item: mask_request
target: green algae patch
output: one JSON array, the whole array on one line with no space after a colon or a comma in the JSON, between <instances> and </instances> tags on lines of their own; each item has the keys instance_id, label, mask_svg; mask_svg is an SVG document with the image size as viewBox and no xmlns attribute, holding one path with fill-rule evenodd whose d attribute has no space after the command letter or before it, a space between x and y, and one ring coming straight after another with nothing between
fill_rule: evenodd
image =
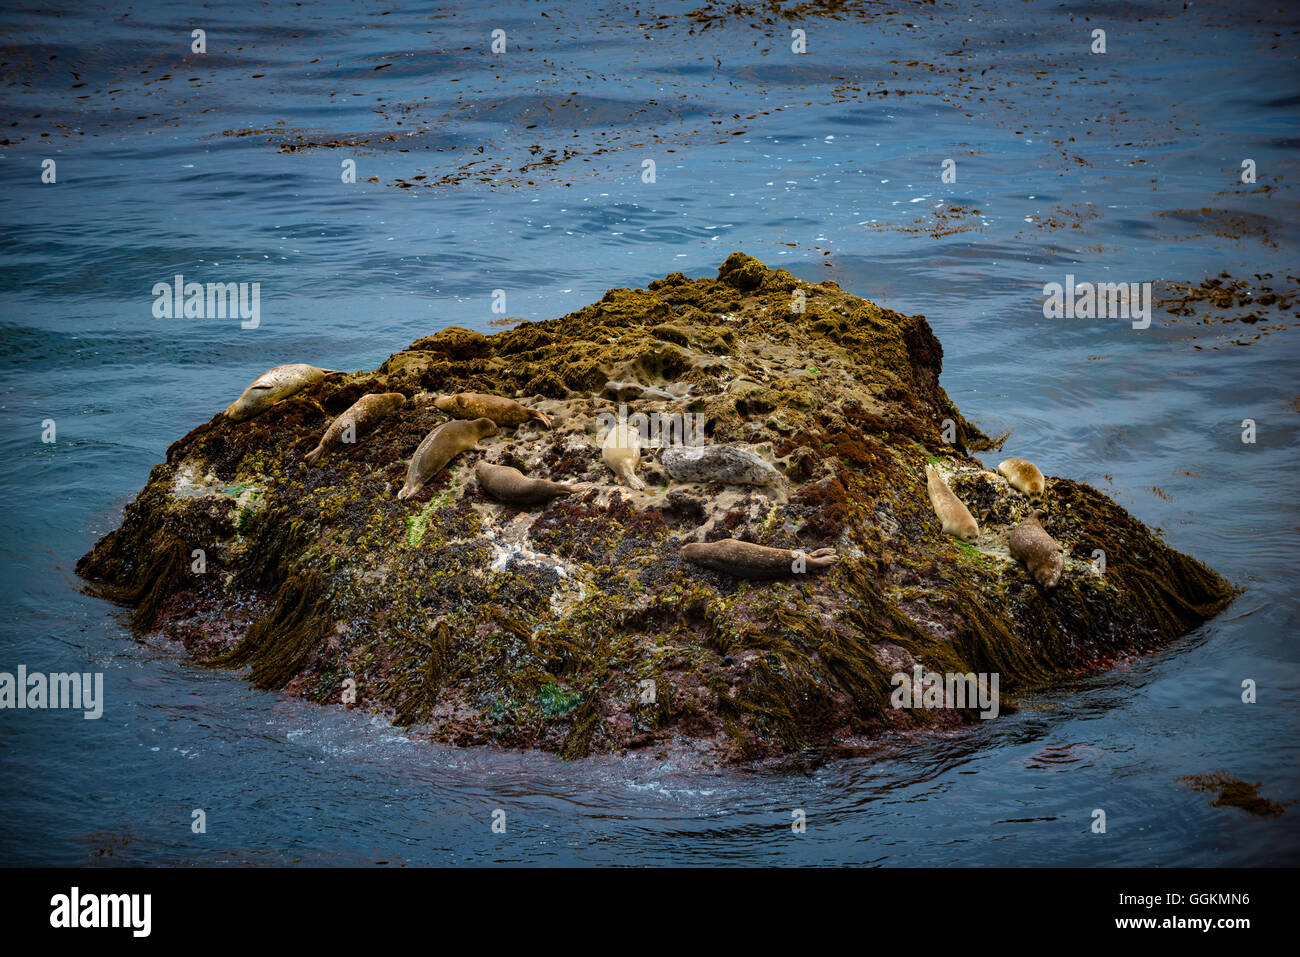
<instances>
[{"instance_id":1,"label":"green algae patch","mask_svg":"<svg viewBox=\"0 0 1300 957\"><path fill-rule=\"evenodd\" d=\"M328 377L246 423L215 416L174 443L122 519L77 565L92 591L133 608L132 628L174 636L202 663L244 670L257 686L387 716L414 735L449 744L543 749L571 758L636 750L697 755L715 763L774 759L802 749L853 747L885 732L947 730L978 720L970 707L894 707L894 690L919 665L930 672L997 674L1004 698L1159 647L1221 612L1237 590L1200 562L1174 550L1101 492L1065 478L1049 477L1044 525L1068 553L1062 584L1045 594L1007 553L1005 537L1031 505L969 454L997 445L958 411L940 384L943 350L923 316L901 315L825 282L814 284L735 252L712 279L670 274L642 289L616 289L570 315L486 335L454 326L418 340L371 371ZM618 487L599 455L600 422L621 409L657 422L697 416L704 441L750 448L781 472L781 484L760 488L674 483L651 442L641 455L645 494ZM447 417L432 402L437 395L465 390L509 396L551 415L555 427L509 426L456 459L409 500L395 499L416 446ZM826 571L770 582L741 581L681 560L682 544L725 538L802 551L833 547L841 559ZM367 392L400 391L409 401L373 431L308 467L303 459L332 419ZM486 496L472 476L479 457L573 486L573 493L536 508L508 507ZM967 545L942 534L926 493L925 464L938 466L981 525L981 539Z\"/></svg>"}]
</instances>

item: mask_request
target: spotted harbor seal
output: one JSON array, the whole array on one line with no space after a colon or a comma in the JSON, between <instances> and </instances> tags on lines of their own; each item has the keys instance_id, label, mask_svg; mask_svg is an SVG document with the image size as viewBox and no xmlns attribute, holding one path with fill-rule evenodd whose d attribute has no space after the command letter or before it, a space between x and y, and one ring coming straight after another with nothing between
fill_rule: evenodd
<instances>
[{"instance_id":1,"label":"spotted harbor seal","mask_svg":"<svg viewBox=\"0 0 1300 957\"><path fill-rule=\"evenodd\" d=\"M761 486L779 484L782 479L781 473L770 464L753 453L729 445L708 445L704 446L676 446L665 448L660 455L660 462L670 477L679 482L716 482L725 484Z\"/></svg>"},{"instance_id":2,"label":"spotted harbor seal","mask_svg":"<svg viewBox=\"0 0 1300 957\"><path fill-rule=\"evenodd\" d=\"M965 542L973 542L979 537L979 529L977 523L967 508L950 489L937 469L927 463L926 467L927 488L930 500L936 514L940 518L943 533L952 535Z\"/></svg>"},{"instance_id":3,"label":"spotted harbor seal","mask_svg":"<svg viewBox=\"0 0 1300 957\"><path fill-rule=\"evenodd\" d=\"M498 428L490 418L482 417L472 420L451 420L440 425L431 431L420 444L411 459L404 487L398 493L397 498L404 499L416 493L459 453L474 448L481 438L497 434Z\"/></svg>"},{"instance_id":4,"label":"spotted harbor seal","mask_svg":"<svg viewBox=\"0 0 1300 957\"><path fill-rule=\"evenodd\" d=\"M808 553L796 550L763 546L735 539L724 539L713 542L691 542L682 547L680 554L686 560L738 577L752 579L775 579L827 568L839 559L833 548L824 548Z\"/></svg>"},{"instance_id":5,"label":"spotted harbor seal","mask_svg":"<svg viewBox=\"0 0 1300 957\"><path fill-rule=\"evenodd\" d=\"M258 376L224 412L231 421L242 422L257 416L275 404L329 375L342 375L339 371L320 368L301 363L294 363L275 367Z\"/></svg>"},{"instance_id":6,"label":"spotted harbor seal","mask_svg":"<svg viewBox=\"0 0 1300 957\"><path fill-rule=\"evenodd\" d=\"M638 490L644 490L646 486L643 480L634 473L639 461L641 444L639 432L625 423L619 423L610 429L602 444L602 460L615 474L621 483Z\"/></svg>"},{"instance_id":7,"label":"spotted harbor seal","mask_svg":"<svg viewBox=\"0 0 1300 957\"><path fill-rule=\"evenodd\" d=\"M1009 483L1032 501L1037 501L1042 498L1045 487L1045 480L1041 471L1034 465L1026 460L1018 458L1010 458L998 464L997 471L1005 477Z\"/></svg>"},{"instance_id":8,"label":"spotted harbor seal","mask_svg":"<svg viewBox=\"0 0 1300 957\"><path fill-rule=\"evenodd\" d=\"M1023 563L1036 581L1045 589L1052 589L1058 584L1064 569L1064 553L1062 547L1043 529L1039 518L1046 513L1041 509L1036 509L1011 532L1008 538L1009 551L1013 557Z\"/></svg>"},{"instance_id":9,"label":"spotted harbor seal","mask_svg":"<svg viewBox=\"0 0 1300 957\"><path fill-rule=\"evenodd\" d=\"M453 395L438 397L434 403L435 407L456 419L474 419L486 416L499 426L517 426L531 420L539 421L547 428L551 428L551 418L543 412L525 406L507 397L475 393L461 393Z\"/></svg>"},{"instance_id":10,"label":"spotted harbor seal","mask_svg":"<svg viewBox=\"0 0 1300 957\"><path fill-rule=\"evenodd\" d=\"M324 453L337 448L350 428L349 442L373 429L385 417L405 404L406 398L402 393L369 393L360 397L355 403L333 420L316 447L305 455L306 464L313 465Z\"/></svg>"},{"instance_id":11,"label":"spotted harbor seal","mask_svg":"<svg viewBox=\"0 0 1300 957\"><path fill-rule=\"evenodd\" d=\"M567 485L543 479L527 477L517 469L480 460L475 466L475 475L480 487L492 497L508 504L524 506L543 504L554 498L571 494L576 490Z\"/></svg>"}]
</instances>

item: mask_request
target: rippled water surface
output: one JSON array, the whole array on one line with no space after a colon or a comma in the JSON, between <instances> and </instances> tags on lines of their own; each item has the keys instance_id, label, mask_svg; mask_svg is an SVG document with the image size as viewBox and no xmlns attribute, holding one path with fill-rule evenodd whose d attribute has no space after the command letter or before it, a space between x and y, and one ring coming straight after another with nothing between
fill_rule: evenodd
<instances>
[{"instance_id":1,"label":"rippled water surface","mask_svg":"<svg viewBox=\"0 0 1300 957\"><path fill-rule=\"evenodd\" d=\"M0 863L484 863L1253 864L1298 862L1300 806L1272 819L1214 806L1175 779L1226 769L1278 802L1298 799L1296 340L1288 310L1226 325L1159 313L1146 331L1121 320L1043 319L1042 284L1057 280L1192 282L1219 275L1296 289L1297 14L1272 3L864 3L838 20L818 15L819 2L734 13L704 0L635 5L504 3L431 12L426 4L143 3L122 10L95 2L7 7L0 16L0 343L0 480L3 484L1 670L104 671L108 705L100 721L54 712L0 712ZM734 249L929 319L945 349L944 386L968 417L1053 474L1089 481L1246 590L1223 615L1160 653L1069 685L970 731L835 761L798 759L779 769L698 773L636 757L564 763L545 755L433 748L375 720L252 690L236 675L197 667L172 647L132 642L122 611L81 594L71 566L118 518L168 444L211 416L262 370L286 360L358 370L451 323L492 332L491 291L506 289L509 315L544 320L672 271L706 276ZM260 282L262 322L154 319L151 287L179 272L194 280ZM208 53L189 53L191 29L206 29ZM191 809L207 809L207 834L190 833ZM808 833L790 834L791 809L807 811ZM807 31L808 53L791 53L791 28ZM1258 682L1258 703L1240 703L1242 680ZM1239 182L1242 159L1255 160L1258 183ZM1107 30L1107 53L1089 53L1095 28ZM1096 808L1107 811L1107 834L1088 831ZM490 53L492 30L506 30L507 52ZM341 183L343 160L356 160L358 183ZM57 422L57 443L40 443L43 420ZM490 830L496 808L507 810L507 835ZM57 183L41 183L43 159L56 161ZM1242 419L1255 420L1258 441L1242 443ZM957 182L940 181L943 160L956 160Z\"/></svg>"}]
</instances>

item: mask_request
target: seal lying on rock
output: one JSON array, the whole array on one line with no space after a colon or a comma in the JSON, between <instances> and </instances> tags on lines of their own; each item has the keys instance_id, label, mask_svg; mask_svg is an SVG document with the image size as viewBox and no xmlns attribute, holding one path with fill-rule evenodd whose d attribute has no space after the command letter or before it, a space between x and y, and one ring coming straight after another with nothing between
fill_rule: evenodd
<instances>
[{"instance_id":1,"label":"seal lying on rock","mask_svg":"<svg viewBox=\"0 0 1300 957\"><path fill-rule=\"evenodd\" d=\"M619 423L610 429L602 444L602 460L615 474L620 482L634 489L642 490L646 487L644 481L634 473L639 461L641 444L639 432L625 423Z\"/></svg>"},{"instance_id":2,"label":"seal lying on rock","mask_svg":"<svg viewBox=\"0 0 1300 957\"><path fill-rule=\"evenodd\" d=\"M824 569L839 560L833 548L822 548L808 554L798 550L767 547L735 539L724 539L709 543L692 542L683 546L680 552L683 559L738 577L753 579L773 579L801 574L807 571Z\"/></svg>"},{"instance_id":3,"label":"seal lying on rock","mask_svg":"<svg viewBox=\"0 0 1300 957\"><path fill-rule=\"evenodd\" d=\"M517 426L531 420L539 421L547 428L551 428L551 418L543 412L527 407L512 399L502 396L473 393L462 393L436 398L434 406L455 419L472 419L487 417L500 426Z\"/></svg>"},{"instance_id":4,"label":"seal lying on rock","mask_svg":"<svg viewBox=\"0 0 1300 957\"><path fill-rule=\"evenodd\" d=\"M952 535L965 542L973 542L978 538L979 532L977 523L967 508L950 489L936 468L927 463L926 467L927 487L930 500L936 514L941 520L943 533Z\"/></svg>"},{"instance_id":5,"label":"seal lying on rock","mask_svg":"<svg viewBox=\"0 0 1300 957\"><path fill-rule=\"evenodd\" d=\"M1024 564L1036 581L1045 589L1050 590L1058 584L1064 569L1064 552L1060 545L1045 531L1040 523L1040 517L1046 513L1040 509L1036 509L1011 532L1008 538L1008 544L1011 555Z\"/></svg>"},{"instance_id":6,"label":"seal lying on rock","mask_svg":"<svg viewBox=\"0 0 1300 957\"><path fill-rule=\"evenodd\" d=\"M517 469L480 460L475 466L475 476L481 488L493 498L512 505L527 506L546 503L554 498L571 494L576 490L569 486L548 480L527 477Z\"/></svg>"},{"instance_id":7,"label":"seal lying on rock","mask_svg":"<svg viewBox=\"0 0 1300 957\"><path fill-rule=\"evenodd\" d=\"M1045 479L1041 471L1034 465L1026 460L1018 458L1010 458L998 464L997 471L1005 477L1009 483L1032 501L1037 501L1042 498L1045 487Z\"/></svg>"},{"instance_id":8,"label":"seal lying on rock","mask_svg":"<svg viewBox=\"0 0 1300 957\"><path fill-rule=\"evenodd\" d=\"M362 396L349 408L335 418L320 440L316 448L306 454L305 461L311 466L326 452L336 448L343 439L345 431L351 429L350 441L371 430L382 420L405 403L406 397L400 393L369 393Z\"/></svg>"},{"instance_id":9,"label":"seal lying on rock","mask_svg":"<svg viewBox=\"0 0 1300 957\"><path fill-rule=\"evenodd\" d=\"M728 445L696 446L678 446L665 448L660 455L660 461L668 475L676 481L705 483L714 482L726 484L762 486L781 483L782 474L766 461L753 453Z\"/></svg>"},{"instance_id":10,"label":"seal lying on rock","mask_svg":"<svg viewBox=\"0 0 1300 957\"><path fill-rule=\"evenodd\" d=\"M479 439L499 433L496 425L490 418L482 417L470 421L456 420L445 422L430 432L417 448L410 462L404 487L398 493L397 498L404 499L416 493L458 454L475 447Z\"/></svg>"},{"instance_id":11,"label":"seal lying on rock","mask_svg":"<svg viewBox=\"0 0 1300 957\"><path fill-rule=\"evenodd\" d=\"M319 381L329 375L345 374L336 370L324 369L301 363L294 363L277 366L261 374L245 389L238 399L225 410L225 415L233 421L242 422L257 416L278 402Z\"/></svg>"}]
</instances>

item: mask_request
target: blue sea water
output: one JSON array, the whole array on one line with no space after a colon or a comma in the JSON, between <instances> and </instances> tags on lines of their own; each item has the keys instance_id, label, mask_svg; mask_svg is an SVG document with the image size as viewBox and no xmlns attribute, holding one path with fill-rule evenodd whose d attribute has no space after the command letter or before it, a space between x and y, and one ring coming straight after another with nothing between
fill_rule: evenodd
<instances>
[{"instance_id":1,"label":"blue sea water","mask_svg":"<svg viewBox=\"0 0 1300 957\"><path fill-rule=\"evenodd\" d=\"M1044 319L1044 282L1193 281L1220 274L1296 289L1297 13L1272 3L859 3L866 15L816 16L817 3L734 11L706 0L556 5L507 0L482 8L406 3L148 3L122 7L90 2L7 5L0 15L0 502L0 671L103 671L107 703L99 721L68 712L0 711L0 864L188 863L461 864L1261 865L1300 862L1300 806L1271 819L1215 806L1176 779L1225 769L1280 803L1300 799L1297 625L1297 329L1281 310L1259 325L1206 325L1157 313L1149 330L1115 319ZM433 747L375 719L251 689L237 674L202 669L166 643L133 641L123 611L81 593L73 563L113 526L170 443L229 403L258 372L287 361L358 370L451 323L492 332L494 290L505 290L509 316L544 320L673 271L707 276L736 248L812 281L830 280L900 311L925 314L946 349L942 383L966 416L1050 473L1090 482L1246 590L1223 615L1158 653L1054 689L1018 712L952 736L882 742L878 754L759 770L700 771L635 756L566 763L547 755ZM228 319L155 319L152 287L180 273L192 281L260 283L259 328ZM1256 162L1258 184L1239 182L1245 158ZM191 53L192 29L205 30L207 53ZM791 833L792 810L807 813L807 833ZM1090 53L1095 28L1106 30L1106 53ZM806 31L807 53L791 52L794 28ZM206 811L207 833L191 832L193 810Z\"/></svg>"}]
</instances>

